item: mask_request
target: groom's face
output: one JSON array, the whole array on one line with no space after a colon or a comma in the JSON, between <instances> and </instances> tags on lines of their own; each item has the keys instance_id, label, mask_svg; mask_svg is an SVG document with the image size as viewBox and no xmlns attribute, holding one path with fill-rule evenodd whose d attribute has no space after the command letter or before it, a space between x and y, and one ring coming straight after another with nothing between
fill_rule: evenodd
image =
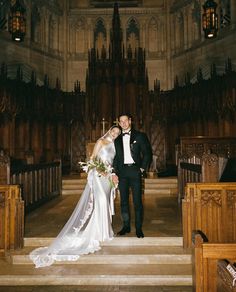
<instances>
[{"instance_id":1,"label":"groom's face","mask_svg":"<svg viewBox=\"0 0 236 292\"><path fill-rule=\"evenodd\" d=\"M119 119L119 124L121 128L125 131L131 128L131 118L130 118L127 116L120 116Z\"/></svg>"}]
</instances>

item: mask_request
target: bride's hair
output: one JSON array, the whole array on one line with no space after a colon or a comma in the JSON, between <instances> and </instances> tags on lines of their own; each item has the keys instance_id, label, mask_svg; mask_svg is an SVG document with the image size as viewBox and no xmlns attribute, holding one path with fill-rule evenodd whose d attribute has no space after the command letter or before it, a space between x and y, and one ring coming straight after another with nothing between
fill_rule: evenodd
<instances>
[{"instance_id":1,"label":"bride's hair","mask_svg":"<svg viewBox=\"0 0 236 292\"><path fill-rule=\"evenodd\" d=\"M121 132L121 128L117 125L114 125L110 127L109 130L99 139L107 139L105 138L109 137L110 131L115 128L119 129L120 133Z\"/></svg>"}]
</instances>

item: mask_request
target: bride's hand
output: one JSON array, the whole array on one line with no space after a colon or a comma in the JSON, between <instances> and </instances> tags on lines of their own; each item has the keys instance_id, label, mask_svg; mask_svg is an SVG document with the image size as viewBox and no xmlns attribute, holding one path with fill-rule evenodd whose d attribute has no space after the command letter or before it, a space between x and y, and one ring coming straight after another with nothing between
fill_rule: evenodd
<instances>
[{"instance_id":1,"label":"bride's hand","mask_svg":"<svg viewBox=\"0 0 236 292\"><path fill-rule=\"evenodd\" d=\"M119 181L118 176L115 174L112 175L112 180L115 185L118 185Z\"/></svg>"}]
</instances>

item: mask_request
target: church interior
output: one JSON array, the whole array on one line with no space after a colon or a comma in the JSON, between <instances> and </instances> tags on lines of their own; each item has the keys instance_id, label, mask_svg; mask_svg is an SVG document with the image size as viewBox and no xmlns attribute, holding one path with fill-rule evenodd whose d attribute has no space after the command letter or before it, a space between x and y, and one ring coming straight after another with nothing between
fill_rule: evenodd
<instances>
[{"instance_id":1,"label":"church interior","mask_svg":"<svg viewBox=\"0 0 236 292\"><path fill-rule=\"evenodd\" d=\"M152 292L221 292L236 291L236 15L236 0L59 0L0 0L0 264L0 291L8 292L65 292L77 291ZM34 247L45 246L52 241L68 219L82 193L86 183L86 174L82 172L78 162L87 160L97 139L105 134L112 125L118 125L119 113L131 113L133 127L147 134L152 148L152 159L147 176L143 181L144 225L145 237L141 240L135 237L134 231L123 237L115 237L111 243L102 245L102 250L90 255L82 256L77 263L70 264L63 262L44 269L35 269L27 256ZM113 217L113 230L118 231L121 225L119 194L118 189L115 204L116 213Z\"/></svg>"}]
</instances>

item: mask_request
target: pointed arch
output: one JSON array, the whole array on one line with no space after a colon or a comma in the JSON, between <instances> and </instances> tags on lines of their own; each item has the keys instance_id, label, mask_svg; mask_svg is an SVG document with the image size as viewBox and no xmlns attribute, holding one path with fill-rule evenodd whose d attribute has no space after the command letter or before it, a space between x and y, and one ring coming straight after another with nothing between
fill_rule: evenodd
<instances>
[{"instance_id":1,"label":"pointed arch","mask_svg":"<svg viewBox=\"0 0 236 292\"><path fill-rule=\"evenodd\" d=\"M132 17L128 20L127 24L126 33L126 45L127 49L130 47L132 51L132 53L134 53L136 48L138 48L140 45L140 29L138 21L133 17Z\"/></svg>"},{"instance_id":2,"label":"pointed arch","mask_svg":"<svg viewBox=\"0 0 236 292\"><path fill-rule=\"evenodd\" d=\"M94 31L94 47L97 52L98 52L99 56L101 56L103 47L106 48L106 44L107 34L104 20L102 18L98 18L96 21Z\"/></svg>"},{"instance_id":3,"label":"pointed arch","mask_svg":"<svg viewBox=\"0 0 236 292\"><path fill-rule=\"evenodd\" d=\"M191 34L193 42L194 41L199 41L199 40L201 37L201 5L199 1L200 0L195 0L192 5L191 13L192 25L192 29Z\"/></svg>"},{"instance_id":4,"label":"pointed arch","mask_svg":"<svg viewBox=\"0 0 236 292\"><path fill-rule=\"evenodd\" d=\"M56 18L52 15L50 15L49 20L49 47L50 49L54 49L54 50L58 49L58 29L57 25L58 25Z\"/></svg>"},{"instance_id":5,"label":"pointed arch","mask_svg":"<svg viewBox=\"0 0 236 292\"><path fill-rule=\"evenodd\" d=\"M184 17L182 12L179 12L176 16L176 22L175 20L176 27L175 40L176 48L179 49L183 49L184 47Z\"/></svg>"},{"instance_id":6,"label":"pointed arch","mask_svg":"<svg viewBox=\"0 0 236 292\"><path fill-rule=\"evenodd\" d=\"M150 53L158 52L159 53L163 52L165 50L164 33L164 27L163 22L160 18L152 17L151 17L149 21L147 26L148 28L148 48Z\"/></svg>"},{"instance_id":7,"label":"pointed arch","mask_svg":"<svg viewBox=\"0 0 236 292\"><path fill-rule=\"evenodd\" d=\"M86 43L85 36L85 24L86 22L84 17L80 17L75 24L75 47L76 53L84 53L86 48L85 43Z\"/></svg>"},{"instance_id":8,"label":"pointed arch","mask_svg":"<svg viewBox=\"0 0 236 292\"><path fill-rule=\"evenodd\" d=\"M84 17L82 17L76 18L78 17L70 19L69 41L69 49L70 53L75 54L81 54L85 53L86 49L86 34L85 29L86 25L86 21Z\"/></svg>"}]
</instances>

